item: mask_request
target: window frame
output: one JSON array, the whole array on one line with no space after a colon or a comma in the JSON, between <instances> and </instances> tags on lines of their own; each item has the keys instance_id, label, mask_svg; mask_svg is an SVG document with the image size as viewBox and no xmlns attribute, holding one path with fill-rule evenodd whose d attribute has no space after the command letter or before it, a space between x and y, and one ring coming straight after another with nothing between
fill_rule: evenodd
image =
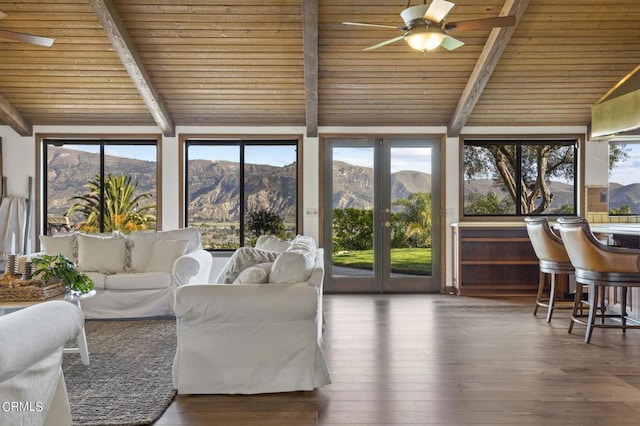
<instances>
[{"instance_id":1,"label":"window frame","mask_svg":"<svg viewBox=\"0 0 640 426\"><path fill-rule=\"evenodd\" d=\"M519 152L522 145L531 144L557 145L575 143L574 158L574 192L573 196L574 214L543 214L535 215L551 218L563 216L568 217L582 216L584 207L582 201L584 173L583 167L584 161L584 145L585 135L579 134L545 134L543 135L516 135L512 136L498 135L460 135L459 168L459 201L460 221L475 222L491 221L512 222L520 222L524 217L533 215L521 213L521 206L515 205L520 212L510 215L469 215L464 213L465 201L464 191L465 187L465 167L464 160L465 146L475 142L479 145L484 144L491 145L503 143L517 145ZM520 160L517 165L519 174Z\"/></svg>"},{"instance_id":2,"label":"window frame","mask_svg":"<svg viewBox=\"0 0 640 426\"><path fill-rule=\"evenodd\" d=\"M77 145L92 145L99 146L100 156L100 174L104 175L104 157L105 146L130 146L135 145L156 146L156 200L156 230L162 230L162 136L158 134L52 134L36 134L36 188L35 206L37 206L35 214L36 234L41 235L46 234L47 206L47 173L48 169L47 154L47 148L48 144ZM36 250L40 249L39 241L36 241Z\"/></svg>"},{"instance_id":3,"label":"window frame","mask_svg":"<svg viewBox=\"0 0 640 426\"><path fill-rule=\"evenodd\" d=\"M244 160L243 147L248 146L290 145L295 147L296 153L296 233L300 233L303 228L303 162L302 135L246 135L240 136L230 135L182 134L180 138L180 172L180 215L179 219L181 226L188 227L188 169L187 164L188 160L188 145L236 145L240 147L240 177L241 186L244 186ZM244 201L240 203L240 235L239 242L242 246L245 236L244 228L245 218L245 208L244 204L245 194L241 189L239 196ZM235 249L224 249L206 248L213 253L229 253Z\"/></svg>"}]
</instances>

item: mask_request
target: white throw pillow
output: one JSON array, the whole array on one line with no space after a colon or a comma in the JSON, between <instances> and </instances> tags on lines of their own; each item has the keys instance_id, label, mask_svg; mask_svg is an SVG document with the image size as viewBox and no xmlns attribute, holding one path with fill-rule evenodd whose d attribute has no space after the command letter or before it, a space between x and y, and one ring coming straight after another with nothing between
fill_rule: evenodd
<instances>
[{"instance_id":1,"label":"white throw pillow","mask_svg":"<svg viewBox=\"0 0 640 426\"><path fill-rule=\"evenodd\" d=\"M185 240L188 242L187 247L185 253L190 253L194 251L202 248L199 228L183 228L174 230L157 232L162 239L179 240Z\"/></svg>"},{"instance_id":2,"label":"white throw pillow","mask_svg":"<svg viewBox=\"0 0 640 426\"><path fill-rule=\"evenodd\" d=\"M68 234L66 235L53 236L43 235L39 237L43 252L48 255L55 255L62 254L70 260L75 263L77 262L77 234Z\"/></svg>"},{"instance_id":3,"label":"white throw pillow","mask_svg":"<svg viewBox=\"0 0 640 426\"><path fill-rule=\"evenodd\" d=\"M233 284L261 284L267 282L268 274L264 269L256 265L244 269L233 282Z\"/></svg>"},{"instance_id":4,"label":"white throw pillow","mask_svg":"<svg viewBox=\"0 0 640 426\"><path fill-rule=\"evenodd\" d=\"M302 235L297 235L290 243L290 250L301 249L306 250L306 251L315 253L317 246L314 239L311 237Z\"/></svg>"},{"instance_id":5,"label":"white throw pillow","mask_svg":"<svg viewBox=\"0 0 640 426\"><path fill-rule=\"evenodd\" d=\"M255 244L255 248L265 250L277 252L281 253L287 250L290 246L290 242L279 238L272 235L261 235L257 240Z\"/></svg>"},{"instance_id":6,"label":"white throw pillow","mask_svg":"<svg viewBox=\"0 0 640 426\"><path fill-rule=\"evenodd\" d=\"M267 262L273 262L279 254L275 252L257 249L250 247L241 247L235 251L231 257L227 262L213 283L224 284L231 284L243 270L248 267Z\"/></svg>"},{"instance_id":7,"label":"white throw pillow","mask_svg":"<svg viewBox=\"0 0 640 426\"><path fill-rule=\"evenodd\" d=\"M145 272L146 267L150 260L153 248L153 244L158 238L155 232L147 232L139 231L129 234L127 243L127 248L130 253L130 263L127 269L128 272Z\"/></svg>"},{"instance_id":8,"label":"white throw pillow","mask_svg":"<svg viewBox=\"0 0 640 426\"><path fill-rule=\"evenodd\" d=\"M153 242L150 260L146 266L145 272L172 272L173 265L176 260L185 253L189 242L185 240L172 240L158 239Z\"/></svg>"},{"instance_id":9,"label":"white throw pillow","mask_svg":"<svg viewBox=\"0 0 640 426\"><path fill-rule=\"evenodd\" d=\"M292 240L289 248L278 256L274 262L268 278L268 282L273 283L293 283L304 282L308 280L314 268L317 249L314 240L310 237L298 235Z\"/></svg>"},{"instance_id":10,"label":"white throw pillow","mask_svg":"<svg viewBox=\"0 0 640 426\"><path fill-rule=\"evenodd\" d=\"M107 237L79 234L77 235L78 247L78 256L77 265L79 270L85 272L100 272L110 274L124 272L125 254L125 245L126 241L124 237L120 236Z\"/></svg>"}]
</instances>

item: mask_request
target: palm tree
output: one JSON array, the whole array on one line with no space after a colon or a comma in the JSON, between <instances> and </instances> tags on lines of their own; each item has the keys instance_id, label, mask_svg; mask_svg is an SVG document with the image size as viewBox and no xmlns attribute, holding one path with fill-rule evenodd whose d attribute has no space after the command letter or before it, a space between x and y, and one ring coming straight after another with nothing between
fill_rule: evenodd
<instances>
[{"instance_id":1,"label":"palm tree","mask_svg":"<svg viewBox=\"0 0 640 426\"><path fill-rule=\"evenodd\" d=\"M100 232L101 203L104 205L104 231L111 231L115 230L127 232L147 229L156 222L155 209L155 203L143 204L144 201L152 198L152 193L144 193L136 195L137 183L131 183L131 176L109 174L104 180L104 201L101 195L101 176L96 174L84 187L90 191L84 195L71 197L70 200L78 200L68 210L65 215L70 216L77 211L85 216L85 221L81 226L82 230L88 232Z\"/></svg>"}]
</instances>

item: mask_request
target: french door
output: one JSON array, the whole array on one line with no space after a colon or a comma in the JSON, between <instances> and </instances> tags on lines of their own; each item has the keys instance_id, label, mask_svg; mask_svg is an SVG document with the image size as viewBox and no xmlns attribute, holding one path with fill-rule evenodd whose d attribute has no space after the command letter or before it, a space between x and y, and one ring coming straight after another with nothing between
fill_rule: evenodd
<instances>
[{"instance_id":1,"label":"french door","mask_svg":"<svg viewBox=\"0 0 640 426\"><path fill-rule=\"evenodd\" d=\"M328 292L440 292L440 277L440 182L439 165L440 139L409 137L391 137L387 138L323 138L323 236L326 266L324 288Z\"/></svg>"}]
</instances>

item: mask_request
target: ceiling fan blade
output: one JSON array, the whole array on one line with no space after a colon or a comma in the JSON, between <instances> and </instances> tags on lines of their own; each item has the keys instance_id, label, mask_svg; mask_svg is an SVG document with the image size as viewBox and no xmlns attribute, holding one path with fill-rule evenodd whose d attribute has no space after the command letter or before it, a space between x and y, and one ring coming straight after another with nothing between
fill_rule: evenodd
<instances>
[{"instance_id":1,"label":"ceiling fan blade","mask_svg":"<svg viewBox=\"0 0 640 426\"><path fill-rule=\"evenodd\" d=\"M401 27L389 25L377 24L364 23L350 22L342 22L342 24L346 25L361 26L372 27L387 28L394 29L398 29L402 30L403 28Z\"/></svg>"},{"instance_id":2,"label":"ceiling fan blade","mask_svg":"<svg viewBox=\"0 0 640 426\"><path fill-rule=\"evenodd\" d=\"M435 23L440 23L446 16L449 12L455 5L454 3L444 0L433 0L429 6L423 18L423 19L431 21Z\"/></svg>"},{"instance_id":3,"label":"ceiling fan blade","mask_svg":"<svg viewBox=\"0 0 640 426\"><path fill-rule=\"evenodd\" d=\"M442 42L440 46L448 50L453 50L458 48L464 45L464 42L461 41L453 37L447 35Z\"/></svg>"},{"instance_id":4,"label":"ceiling fan blade","mask_svg":"<svg viewBox=\"0 0 640 426\"><path fill-rule=\"evenodd\" d=\"M516 18L513 14L508 16L505 16L472 20L456 22L447 23L444 28L445 30L450 31L456 30L460 31L482 29L486 29L498 27L505 27L514 26L516 23Z\"/></svg>"},{"instance_id":5,"label":"ceiling fan blade","mask_svg":"<svg viewBox=\"0 0 640 426\"><path fill-rule=\"evenodd\" d=\"M10 31L0 30L0 38L9 39L9 40L25 42L45 47L49 47L53 44L54 40L50 38L37 36L35 35L19 33Z\"/></svg>"},{"instance_id":6,"label":"ceiling fan blade","mask_svg":"<svg viewBox=\"0 0 640 426\"><path fill-rule=\"evenodd\" d=\"M402 35L382 42L364 49L363 50L367 51L376 49L395 42L402 40L404 37L404 35Z\"/></svg>"}]
</instances>

